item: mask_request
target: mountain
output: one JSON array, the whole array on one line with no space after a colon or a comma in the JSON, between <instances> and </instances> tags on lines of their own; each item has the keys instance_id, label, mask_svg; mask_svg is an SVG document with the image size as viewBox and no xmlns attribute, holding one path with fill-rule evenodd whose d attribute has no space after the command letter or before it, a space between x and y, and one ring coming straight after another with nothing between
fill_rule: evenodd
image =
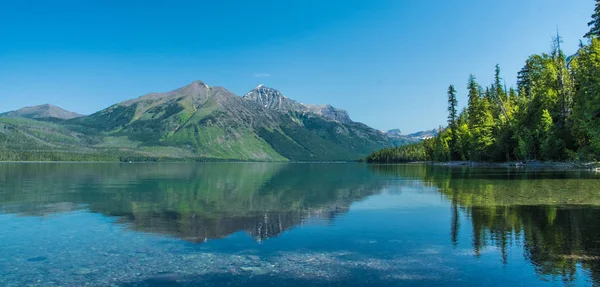
<instances>
[{"instance_id":1,"label":"mountain","mask_svg":"<svg viewBox=\"0 0 600 287\"><path fill-rule=\"evenodd\" d=\"M438 130L434 129L431 130L421 131L407 135L408 137L420 140L428 139L437 136L438 132Z\"/></svg>"},{"instance_id":2,"label":"mountain","mask_svg":"<svg viewBox=\"0 0 600 287\"><path fill-rule=\"evenodd\" d=\"M278 118L279 129L272 131L261 128L257 129L259 136L267 140L276 151L289 159L307 160L359 159L355 156L361 155L380 146L392 146L384 134L361 123L355 122L350 119L346 111L326 105L308 105L299 103L284 96L280 91L260 85L242 97L248 102L256 104L267 109Z\"/></svg>"},{"instance_id":3,"label":"mountain","mask_svg":"<svg viewBox=\"0 0 600 287\"><path fill-rule=\"evenodd\" d=\"M90 115L57 122L16 118L0 118L0 146L6 149L0 153L0 160L19 160L24 157L30 160L45 160L50 157L55 160L157 160L161 159L182 160L304 161L336 161L357 160L378 149L392 145L386 135L361 123L353 122L345 111L326 105L305 105L285 97L281 92L261 85L242 97L236 95L222 87L211 87L200 80L166 93L152 93L116 104ZM27 150L20 149L19 146L29 146Z\"/></svg>"},{"instance_id":4,"label":"mountain","mask_svg":"<svg viewBox=\"0 0 600 287\"><path fill-rule=\"evenodd\" d=\"M286 112L312 113L323 117L327 119L333 120L348 124L349 123L353 123L348 114L345 110L335 108L330 105L309 105L297 102L284 96L282 93L276 90L265 86L261 84L243 96L244 99L256 102L262 105L266 108Z\"/></svg>"},{"instance_id":5,"label":"mountain","mask_svg":"<svg viewBox=\"0 0 600 287\"><path fill-rule=\"evenodd\" d=\"M21 117L34 119L47 118L53 118L66 120L76 118L84 116L83 115L68 111L58 107L48 104L26 107L25 107L15 111L12 111L0 114L0 117Z\"/></svg>"},{"instance_id":6,"label":"mountain","mask_svg":"<svg viewBox=\"0 0 600 287\"><path fill-rule=\"evenodd\" d=\"M388 130L386 133L387 136L390 137L395 137L395 136L397 137L402 136L401 130L399 129L391 129L393 130Z\"/></svg>"},{"instance_id":7,"label":"mountain","mask_svg":"<svg viewBox=\"0 0 600 287\"><path fill-rule=\"evenodd\" d=\"M393 129L389 130L385 133L389 141L395 146L400 146L419 142L425 139L437 136L437 130L433 129L432 130L422 131L406 135L401 133L400 129Z\"/></svg>"}]
</instances>

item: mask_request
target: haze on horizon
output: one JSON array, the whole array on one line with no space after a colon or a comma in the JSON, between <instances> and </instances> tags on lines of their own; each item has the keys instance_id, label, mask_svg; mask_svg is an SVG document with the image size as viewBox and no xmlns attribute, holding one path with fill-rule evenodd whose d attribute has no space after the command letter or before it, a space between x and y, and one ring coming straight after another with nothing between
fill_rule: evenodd
<instances>
[{"instance_id":1,"label":"haze on horizon","mask_svg":"<svg viewBox=\"0 0 600 287\"><path fill-rule=\"evenodd\" d=\"M152 92L170 91L199 79L212 86L223 86L241 96L259 84L265 84L300 102L315 104L329 104L348 111L352 119L382 130L399 128L405 133L434 128L446 122L446 88L450 84L457 86L459 107L466 103L466 81L470 73L475 74L481 84L491 82L495 64L500 64L507 86L515 85L517 72L529 54L550 50L552 36L559 30L566 54L572 54L585 33L595 3L591 0L571 1L547 0L487 2L471 0L467 1L430 3L422 1L257 1L250 2L174 1L169 3L101 1L94 4L71 0L55 1L14 1L4 4L0 14L0 40L0 87L2 102L0 113L28 106L50 103L73 112L89 114L114 104Z\"/></svg>"}]
</instances>

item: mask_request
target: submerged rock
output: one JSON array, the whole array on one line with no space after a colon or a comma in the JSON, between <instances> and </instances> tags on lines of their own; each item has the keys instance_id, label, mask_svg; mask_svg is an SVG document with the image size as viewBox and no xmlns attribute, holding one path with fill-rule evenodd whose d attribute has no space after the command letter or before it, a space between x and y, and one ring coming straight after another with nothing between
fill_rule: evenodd
<instances>
[{"instance_id":1,"label":"submerged rock","mask_svg":"<svg viewBox=\"0 0 600 287\"><path fill-rule=\"evenodd\" d=\"M263 275L268 273L269 271L263 268L255 266L243 266L239 268L244 271L253 273L255 275Z\"/></svg>"}]
</instances>

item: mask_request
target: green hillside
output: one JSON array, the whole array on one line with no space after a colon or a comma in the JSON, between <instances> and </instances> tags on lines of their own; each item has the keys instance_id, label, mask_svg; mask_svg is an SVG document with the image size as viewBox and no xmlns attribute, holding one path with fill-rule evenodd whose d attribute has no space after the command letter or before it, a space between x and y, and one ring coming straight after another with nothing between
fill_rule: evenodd
<instances>
[{"instance_id":1,"label":"green hillside","mask_svg":"<svg viewBox=\"0 0 600 287\"><path fill-rule=\"evenodd\" d=\"M25 119L16 113L8 113L0 117L0 160L29 161L71 160L136 161L192 160L289 161L338 161L357 160L378 149L392 145L385 134L360 123L352 122L345 111L333 108L326 109L301 104L286 98L294 108L279 109L265 105L256 99L238 96L221 87L210 87L199 80L168 93L154 93L116 104L88 116L63 119L45 116L40 108L40 116L30 111ZM267 88L283 97L279 91Z\"/></svg>"}]
</instances>

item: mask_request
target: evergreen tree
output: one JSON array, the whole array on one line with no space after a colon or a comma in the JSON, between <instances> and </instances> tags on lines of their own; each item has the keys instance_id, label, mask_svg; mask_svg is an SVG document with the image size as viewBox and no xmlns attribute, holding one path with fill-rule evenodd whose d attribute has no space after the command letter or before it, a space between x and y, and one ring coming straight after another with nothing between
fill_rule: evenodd
<instances>
[{"instance_id":1,"label":"evergreen tree","mask_svg":"<svg viewBox=\"0 0 600 287\"><path fill-rule=\"evenodd\" d=\"M461 160L467 160L471 159L471 154L472 136L470 128L468 121L468 114L466 106L459 115L457 122L458 153L459 152L458 158Z\"/></svg>"},{"instance_id":2,"label":"evergreen tree","mask_svg":"<svg viewBox=\"0 0 600 287\"><path fill-rule=\"evenodd\" d=\"M451 133L451 137L449 145L451 154L451 159L458 159L458 137L457 132L458 134L457 117L457 106L456 91L453 85L450 85L447 92L448 98L448 122L449 132Z\"/></svg>"},{"instance_id":3,"label":"evergreen tree","mask_svg":"<svg viewBox=\"0 0 600 287\"><path fill-rule=\"evenodd\" d=\"M508 120L508 116L507 111L505 104L507 97L506 93L502 84L502 79L500 75L500 69L499 64L496 64L495 69L494 82L490 91L495 104L497 107L495 108L496 112L496 118L501 114Z\"/></svg>"},{"instance_id":4,"label":"evergreen tree","mask_svg":"<svg viewBox=\"0 0 600 287\"><path fill-rule=\"evenodd\" d=\"M476 81L475 77L472 73L469 77L467 86L468 90L468 106L467 110L468 114L468 123L471 129L475 124L479 121L478 118L480 115L479 107L480 103L480 88Z\"/></svg>"},{"instance_id":5,"label":"evergreen tree","mask_svg":"<svg viewBox=\"0 0 600 287\"><path fill-rule=\"evenodd\" d=\"M530 98L532 93L531 88L532 85L531 80L531 76L530 74L533 68L533 64L530 56L526 61L525 66L518 72L517 79L517 87L520 94L522 96L529 99Z\"/></svg>"},{"instance_id":6,"label":"evergreen tree","mask_svg":"<svg viewBox=\"0 0 600 287\"><path fill-rule=\"evenodd\" d=\"M595 0L596 4L595 5L594 13L592 15L592 19L589 23L588 21L588 26L590 27L590 31L585 34L584 37L588 38L600 36L600 0Z\"/></svg>"},{"instance_id":7,"label":"evergreen tree","mask_svg":"<svg viewBox=\"0 0 600 287\"><path fill-rule=\"evenodd\" d=\"M498 101L504 101L505 99L506 94L501 83L502 79L500 75L500 68L499 64L496 64L495 68L494 83L493 88L494 86L494 93Z\"/></svg>"},{"instance_id":8,"label":"evergreen tree","mask_svg":"<svg viewBox=\"0 0 600 287\"><path fill-rule=\"evenodd\" d=\"M589 45L579 50L571 65L575 82L577 87L574 99L573 110L574 124L573 131L576 135L580 149L580 157L587 159L600 159L600 56L600 40L594 37Z\"/></svg>"},{"instance_id":9,"label":"evergreen tree","mask_svg":"<svg viewBox=\"0 0 600 287\"><path fill-rule=\"evenodd\" d=\"M483 97L478 98L474 107L469 106L473 114L474 115L470 117L471 121L470 135L471 133L471 145L472 145L469 159L478 161L487 160L489 159L489 152L494 141L493 137L494 119L492 112L489 87L486 90Z\"/></svg>"},{"instance_id":10,"label":"evergreen tree","mask_svg":"<svg viewBox=\"0 0 600 287\"><path fill-rule=\"evenodd\" d=\"M570 82L568 79L567 60L561 48L562 39L557 31L556 35L553 39L553 44L551 56L554 61L554 63L556 70L556 88L558 95L559 107L557 125L563 129L570 111L571 102L570 87Z\"/></svg>"},{"instance_id":11,"label":"evergreen tree","mask_svg":"<svg viewBox=\"0 0 600 287\"><path fill-rule=\"evenodd\" d=\"M590 38L587 45L580 42L578 53L567 58L561 48L562 41L558 32L554 38L551 52L531 55L517 75L517 90L512 88L507 91L500 75L500 67L496 64L493 82L483 91L471 74L467 82L468 96L468 106L457 116L456 90L451 85L448 90L448 128L440 131L437 137L423 143L424 152L428 158L440 161L462 159L481 161L497 161L538 159L543 160L600 160L600 0L597 0L590 31L586 36Z\"/></svg>"},{"instance_id":12,"label":"evergreen tree","mask_svg":"<svg viewBox=\"0 0 600 287\"><path fill-rule=\"evenodd\" d=\"M450 148L448 144L447 133L448 130L445 130L443 133L440 128L440 131L437 136L434 145L433 156L433 160L436 161L443 162L451 160Z\"/></svg>"}]
</instances>

